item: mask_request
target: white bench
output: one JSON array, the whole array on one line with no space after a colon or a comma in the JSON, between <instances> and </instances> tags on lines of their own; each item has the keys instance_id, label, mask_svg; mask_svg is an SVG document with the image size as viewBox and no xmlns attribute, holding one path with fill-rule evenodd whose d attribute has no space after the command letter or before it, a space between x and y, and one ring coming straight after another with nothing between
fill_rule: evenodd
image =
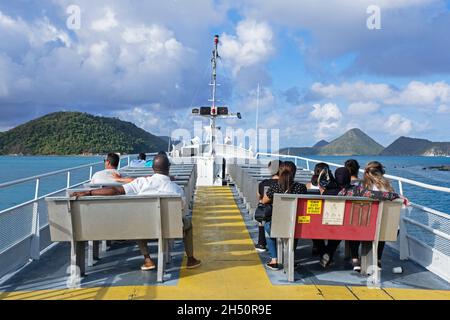
<instances>
[{"instance_id":1,"label":"white bench","mask_svg":"<svg viewBox=\"0 0 450 320\"><path fill-rule=\"evenodd\" d=\"M172 239L183 239L182 204L182 197L170 195L153 195L151 196L123 196L101 197L86 197L77 199L68 197L56 197L46 198L51 238L52 242L71 242L71 276L78 275L82 277L85 273L85 246L88 241L124 240L135 240L158 239L158 259L157 282L163 282L165 255L168 256L168 241Z\"/></svg>"},{"instance_id":2,"label":"white bench","mask_svg":"<svg viewBox=\"0 0 450 320\"><path fill-rule=\"evenodd\" d=\"M300 195L282 194L275 194L274 198L271 228L271 238L278 238L278 257L288 275L288 281L294 281L294 239L317 239L362 241L361 256L361 274L373 273L375 285L379 283L379 278L377 262L378 241L396 241L398 233L402 204L402 200L388 201L380 201L367 198L355 197L327 196L304 194ZM299 236L299 234L310 234L308 237ZM326 237L321 237L320 234L326 234ZM316 204L315 208L311 204ZM322 204L317 205L318 201Z\"/></svg>"}]
</instances>

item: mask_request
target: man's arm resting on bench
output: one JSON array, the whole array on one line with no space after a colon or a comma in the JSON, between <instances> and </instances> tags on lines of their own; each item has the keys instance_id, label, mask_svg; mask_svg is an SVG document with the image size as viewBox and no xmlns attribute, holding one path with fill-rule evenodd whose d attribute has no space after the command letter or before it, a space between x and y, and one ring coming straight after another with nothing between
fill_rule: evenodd
<instances>
[{"instance_id":1,"label":"man's arm resting on bench","mask_svg":"<svg viewBox=\"0 0 450 320\"><path fill-rule=\"evenodd\" d=\"M109 187L100 189L81 192L76 192L71 195L73 197L80 198L78 197L95 196L110 196L121 195L125 195L125 191L123 187L122 186L119 186L115 187Z\"/></svg>"}]
</instances>

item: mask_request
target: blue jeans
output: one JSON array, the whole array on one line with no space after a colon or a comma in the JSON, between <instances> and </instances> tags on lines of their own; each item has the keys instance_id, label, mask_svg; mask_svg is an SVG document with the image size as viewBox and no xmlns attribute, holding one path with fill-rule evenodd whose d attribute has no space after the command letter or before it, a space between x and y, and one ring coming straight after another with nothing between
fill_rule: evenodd
<instances>
[{"instance_id":1,"label":"blue jeans","mask_svg":"<svg viewBox=\"0 0 450 320\"><path fill-rule=\"evenodd\" d=\"M276 242L277 244L276 238L270 238L271 228L271 221L269 221L264 224L264 228L267 234L267 246L269 253L270 257L274 259L277 259L277 247Z\"/></svg>"}]
</instances>

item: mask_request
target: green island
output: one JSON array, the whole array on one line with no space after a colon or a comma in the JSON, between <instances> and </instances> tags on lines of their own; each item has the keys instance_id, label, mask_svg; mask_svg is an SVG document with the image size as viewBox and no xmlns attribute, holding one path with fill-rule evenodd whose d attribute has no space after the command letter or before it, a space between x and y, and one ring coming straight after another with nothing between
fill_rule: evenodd
<instances>
[{"instance_id":1,"label":"green island","mask_svg":"<svg viewBox=\"0 0 450 320\"><path fill-rule=\"evenodd\" d=\"M56 112L26 123L8 131L0 134L0 155L83 155L104 154L112 151L127 154L134 154L142 152L156 152L168 149L168 143L164 139L151 134L131 123L114 118L101 117L79 112Z\"/></svg>"}]
</instances>

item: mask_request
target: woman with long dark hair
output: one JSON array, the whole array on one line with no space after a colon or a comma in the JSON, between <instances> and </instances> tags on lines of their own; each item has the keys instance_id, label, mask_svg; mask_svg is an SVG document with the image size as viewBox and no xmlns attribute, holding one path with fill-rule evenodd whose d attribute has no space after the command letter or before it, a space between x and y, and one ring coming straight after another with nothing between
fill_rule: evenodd
<instances>
[{"instance_id":1,"label":"woman with long dark hair","mask_svg":"<svg viewBox=\"0 0 450 320\"><path fill-rule=\"evenodd\" d=\"M258 186L257 196L259 202L261 202L269 187L273 184L277 182L279 178L279 169L282 162L278 160L269 161L268 168L272 178L263 180ZM255 245L255 249L260 252L265 252L267 249L266 237L265 236L264 222L258 222L258 243Z\"/></svg>"},{"instance_id":2,"label":"woman with long dark hair","mask_svg":"<svg viewBox=\"0 0 450 320\"><path fill-rule=\"evenodd\" d=\"M281 164L279 170L279 177L278 182L271 185L267 191L262 201L265 204L272 204L273 200L274 194L303 194L307 193L307 189L305 185L297 182L295 182L295 178L297 169L296 165L292 161L288 161ZM267 221L264 226L267 233L269 237L267 239L267 245L271 259L266 263L266 267L272 270L279 270L283 267L278 264L276 242L276 238L270 238L271 230L271 221Z\"/></svg>"},{"instance_id":3,"label":"woman with long dark hair","mask_svg":"<svg viewBox=\"0 0 450 320\"><path fill-rule=\"evenodd\" d=\"M379 161L372 161L367 164L364 171L364 175L361 183L349 189L342 189L339 195L347 196L366 197L381 200L388 200L392 201L399 198L403 199L405 205L409 205L408 199L394 192L394 189L389 181L385 176L385 168ZM355 271L360 271L359 252L358 254L360 242L356 241L352 241L350 244L352 259L352 263ZM381 259L385 244L385 242L379 242L378 251L378 266L381 267Z\"/></svg>"}]
</instances>

